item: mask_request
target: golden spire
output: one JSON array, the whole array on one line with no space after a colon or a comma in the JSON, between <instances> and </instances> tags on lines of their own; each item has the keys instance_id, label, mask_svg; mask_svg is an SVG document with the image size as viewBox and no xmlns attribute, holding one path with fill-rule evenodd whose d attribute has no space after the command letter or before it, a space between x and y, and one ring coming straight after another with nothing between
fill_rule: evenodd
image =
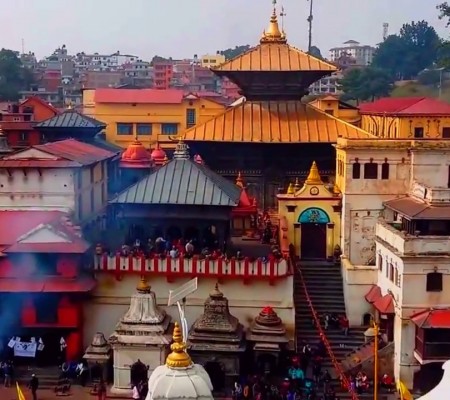
<instances>
[{"instance_id":1,"label":"golden spire","mask_svg":"<svg viewBox=\"0 0 450 400\"><path fill-rule=\"evenodd\" d=\"M323 184L316 162L314 161L312 164L309 174L305 183L309 185L319 185Z\"/></svg>"},{"instance_id":2,"label":"golden spire","mask_svg":"<svg viewBox=\"0 0 450 400\"><path fill-rule=\"evenodd\" d=\"M236 180L235 184L239 187L243 189L244 188L244 184L241 174L241 172L239 172L237 177Z\"/></svg>"},{"instance_id":3,"label":"golden spire","mask_svg":"<svg viewBox=\"0 0 450 400\"><path fill-rule=\"evenodd\" d=\"M73 105L72 101L69 101L67 104L66 110L67 108L67 110L71 110L73 109Z\"/></svg>"},{"instance_id":4,"label":"golden spire","mask_svg":"<svg viewBox=\"0 0 450 400\"><path fill-rule=\"evenodd\" d=\"M151 286L149 285L147 280L145 276L141 276L141 278L137 286L137 291L141 293L150 293L151 289Z\"/></svg>"},{"instance_id":5,"label":"golden spire","mask_svg":"<svg viewBox=\"0 0 450 400\"><path fill-rule=\"evenodd\" d=\"M297 177L295 180L294 189L296 193L299 189L300 190L301 187L300 186L299 180Z\"/></svg>"},{"instance_id":6,"label":"golden spire","mask_svg":"<svg viewBox=\"0 0 450 400\"><path fill-rule=\"evenodd\" d=\"M173 334L173 342L170 347L172 351L167 357L166 361L166 365L170 368L187 368L192 365L192 361L190 357L186 351L186 345L183 341L182 333L178 322L175 322Z\"/></svg>"},{"instance_id":7,"label":"golden spire","mask_svg":"<svg viewBox=\"0 0 450 400\"><path fill-rule=\"evenodd\" d=\"M263 31L263 34L260 40L260 44L267 43L287 43L286 36L284 32L279 28L277 13L276 0L273 0L273 12L271 16L269 25L268 29Z\"/></svg>"},{"instance_id":8,"label":"golden spire","mask_svg":"<svg viewBox=\"0 0 450 400\"><path fill-rule=\"evenodd\" d=\"M287 192L288 195L292 195L295 194L294 185L291 183L293 182L291 182L288 187Z\"/></svg>"}]
</instances>

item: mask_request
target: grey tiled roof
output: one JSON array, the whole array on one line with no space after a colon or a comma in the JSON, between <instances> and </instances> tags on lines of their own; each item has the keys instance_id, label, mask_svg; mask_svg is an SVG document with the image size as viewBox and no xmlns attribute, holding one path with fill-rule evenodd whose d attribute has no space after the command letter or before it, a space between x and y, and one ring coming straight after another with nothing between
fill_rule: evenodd
<instances>
[{"instance_id":1,"label":"grey tiled roof","mask_svg":"<svg viewBox=\"0 0 450 400\"><path fill-rule=\"evenodd\" d=\"M105 127L106 125L102 122L90 117L77 112L73 110L68 110L56 116L36 124L36 128L77 128L100 129Z\"/></svg>"},{"instance_id":2,"label":"grey tiled roof","mask_svg":"<svg viewBox=\"0 0 450 400\"><path fill-rule=\"evenodd\" d=\"M206 206L224 206L233 207L238 205L241 189L233 183L208 168L189 159L179 159L175 158L154 172L130 187L113 199L110 203L127 204L181 205Z\"/></svg>"}]
</instances>

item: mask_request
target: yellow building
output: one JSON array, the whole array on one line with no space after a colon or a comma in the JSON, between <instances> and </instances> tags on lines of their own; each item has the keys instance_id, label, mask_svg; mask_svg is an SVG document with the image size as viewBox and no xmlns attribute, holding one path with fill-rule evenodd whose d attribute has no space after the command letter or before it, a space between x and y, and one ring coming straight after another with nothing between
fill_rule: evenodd
<instances>
[{"instance_id":1,"label":"yellow building","mask_svg":"<svg viewBox=\"0 0 450 400\"><path fill-rule=\"evenodd\" d=\"M201 57L201 66L207 68L211 68L218 67L218 66L226 61L225 56L221 54L215 54L213 55L205 55Z\"/></svg>"},{"instance_id":2,"label":"yellow building","mask_svg":"<svg viewBox=\"0 0 450 400\"><path fill-rule=\"evenodd\" d=\"M316 99L309 103L309 104L316 108L326 112L326 113L356 126L359 126L361 120L358 108L347 103L343 102L338 98L334 96L329 95L324 97Z\"/></svg>"},{"instance_id":3,"label":"yellow building","mask_svg":"<svg viewBox=\"0 0 450 400\"><path fill-rule=\"evenodd\" d=\"M225 106L212 100L199 97L193 94L185 95L182 91L176 90L135 89L107 89L86 90L83 93L83 113L105 123L107 140L120 146L127 147L134 141L136 135L146 148L157 142L164 148L175 148L173 137L178 135L185 131L186 129L205 122L224 111Z\"/></svg>"},{"instance_id":4,"label":"yellow building","mask_svg":"<svg viewBox=\"0 0 450 400\"><path fill-rule=\"evenodd\" d=\"M360 106L361 124L361 128L379 137L405 139L412 138L419 139L423 138L430 139L443 138L450 139L450 104L433 98L428 98L421 97L417 98L384 98L371 103L365 103Z\"/></svg>"},{"instance_id":5,"label":"yellow building","mask_svg":"<svg viewBox=\"0 0 450 400\"><path fill-rule=\"evenodd\" d=\"M340 220L341 210L341 197L338 189L324 183L321 178L315 161L311 167L308 177L302 187L298 181L290 184L286 194L278 194L278 210L281 226L288 242L294 245L295 253L303 259L329 259L333 257L336 245L340 245L340 236L341 224Z\"/></svg>"}]
</instances>

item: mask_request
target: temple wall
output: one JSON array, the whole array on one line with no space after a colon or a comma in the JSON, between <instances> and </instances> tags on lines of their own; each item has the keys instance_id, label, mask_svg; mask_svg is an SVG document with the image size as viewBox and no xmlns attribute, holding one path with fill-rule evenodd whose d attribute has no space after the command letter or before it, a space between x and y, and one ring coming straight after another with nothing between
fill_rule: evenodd
<instances>
[{"instance_id":1,"label":"temple wall","mask_svg":"<svg viewBox=\"0 0 450 400\"><path fill-rule=\"evenodd\" d=\"M277 279L272 286L266 281L255 280L244 285L242 279L230 280L224 280L220 285L220 289L228 299L231 313L247 328L252 320L256 317L264 306L272 306L286 325L290 339L294 338L293 277L289 276L284 278ZM135 292L139 277L135 275L124 275L120 282L114 276L106 274L98 274L98 287L93 293L92 300L85 305L84 316L84 346L89 345L95 332L102 332L107 339L113 332L117 323L127 310L130 303L130 297ZM187 298L186 315L190 326L203 312L203 307L205 302L217 281L213 278L200 278L198 290ZM169 290L176 289L190 279L179 279L169 284L164 276L150 278L149 283L156 295L158 304L168 312L174 319L178 319L178 311L175 306L167 307L167 303Z\"/></svg>"}]
</instances>

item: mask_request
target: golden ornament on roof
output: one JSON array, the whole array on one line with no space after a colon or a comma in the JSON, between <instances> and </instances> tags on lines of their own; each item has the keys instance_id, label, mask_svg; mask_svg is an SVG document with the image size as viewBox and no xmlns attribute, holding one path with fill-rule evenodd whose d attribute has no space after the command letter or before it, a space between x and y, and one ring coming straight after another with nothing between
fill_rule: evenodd
<instances>
[{"instance_id":1,"label":"golden ornament on roof","mask_svg":"<svg viewBox=\"0 0 450 400\"><path fill-rule=\"evenodd\" d=\"M311 185L319 185L323 184L317 165L315 161L312 164L309 174L305 182L306 184Z\"/></svg>"},{"instance_id":2,"label":"golden ornament on roof","mask_svg":"<svg viewBox=\"0 0 450 400\"><path fill-rule=\"evenodd\" d=\"M276 5L276 1L274 1L274 5L273 12L270 19L269 27L264 31L260 41L261 44L266 43L287 43L286 36L284 32L280 28L278 22Z\"/></svg>"},{"instance_id":3,"label":"golden ornament on roof","mask_svg":"<svg viewBox=\"0 0 450 400\"><path fill-rule=\"evenodd\" d=\"M142 276L137 286L137 291L143 293L148 293L151 291L151 287L148 283L146 278L143 276Z\"/></svg>"},{"instance_id":4,"label":"golden ornament on roof","mask_svg":"<svg viewBox=\"0 0 450 400\"><path fill-rule=\"evenodd\" d=\"M173 342L170 348L171 348L172 352L167 356L166 362L166 366L173 368L187 368L192 365L192 361L190 357L186 351L186 345L183 341L182 333L178 322L175 323L173 334Z\"/></svg>"},{"instance_id":5,"label":"golden ornament on roof","mask_svg":"<svg viewBox=\"0 0 450 400\"><path fill-rule=\"evenodd\" d=\"M292 195L295 194L294 186L291 182L288 187L287 192L288 195Z\"/></svg>"}]
</instances>

